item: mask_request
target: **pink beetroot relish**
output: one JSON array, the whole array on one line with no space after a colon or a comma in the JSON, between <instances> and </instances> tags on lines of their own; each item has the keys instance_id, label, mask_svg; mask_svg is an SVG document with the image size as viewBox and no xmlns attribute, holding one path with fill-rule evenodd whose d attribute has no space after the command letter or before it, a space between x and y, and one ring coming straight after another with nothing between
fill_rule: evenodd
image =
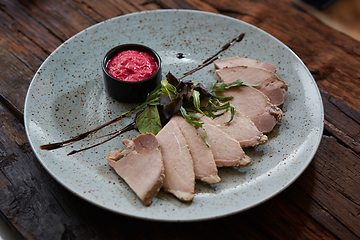
<instances>
[{"instance_id":1,"label":"pink beetroot relish","mask_svg":"<svg viewBox=\"0 0 360 240\"><path fill-rule=\"evenodd\" d=\"M148 53L142 52L135 50L127 50L117 54L117 55L108 61L106 68L110 75L120 80L127 81L140 81L148 78L152 76L156 72L158 67L154 59Z\"/></svg>"}]
</instances>

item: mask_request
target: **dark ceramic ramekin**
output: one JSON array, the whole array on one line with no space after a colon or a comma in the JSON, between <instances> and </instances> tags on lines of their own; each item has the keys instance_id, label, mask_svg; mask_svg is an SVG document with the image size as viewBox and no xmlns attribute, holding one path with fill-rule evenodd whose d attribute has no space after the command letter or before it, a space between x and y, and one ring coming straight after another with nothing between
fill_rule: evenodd
<instances>
[{"instance_id":1,"label":"dark ceramic ramekin","mask_svg":"<svg viewBox=\"0 0 360 240\"><path fill-rule=\"evenodd\" d=\"M161 58L154 50L146 46L138 44L124 44L113 48L107 52L102 62L102 66L103 76L105 88L109 95L113 98L119 101L129 103L140 103L145 101L148 94L160 84L162 79ZM111 59L118 53L127 50L135 50L148 53L152 57L153 57L158 67L157 71L150 77L146 79L139 81L132 82L120 80L114 77L109 74L106 67L109 60Z\"/></svg>"}]
</instances>

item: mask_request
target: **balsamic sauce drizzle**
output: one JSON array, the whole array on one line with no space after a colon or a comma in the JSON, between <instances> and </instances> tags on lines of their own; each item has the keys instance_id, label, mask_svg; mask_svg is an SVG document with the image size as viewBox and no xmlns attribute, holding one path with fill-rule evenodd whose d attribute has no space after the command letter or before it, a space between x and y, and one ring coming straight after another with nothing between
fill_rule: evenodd
<instances>
[{"instance_id":1,"label":"balsamic sauce drizzle","mask_svg":"<svg viewBox=\"0 0 360 240\"><path fill-rule=\"evenodd\" d=\"M122 119L129 113L133 111L135 108L132 109L122 114L118 117L107 122L93 129L78 135L70 139L59 142L42 145L40 147L41 150L52 150L67 146L73 143L81 140L96 132L105 127ZM119 131L120 133L123 129ZM126 128L125 126L124 130Z\"/></svg>"},{"instance_id":2,"label":"balsamic sauce drizzle","mask_svg":"<svg viewBox=\"0 0 360 240\"><path fill-rule=\"evenodd\" d=\"M245 34L246 33L242 33L237 37L233 38L230 42L222 46L220 50L212 56L207 59L203 61L203 63L199 65L195 68L183 74L184 75L180 78L179 78L180 80L187 76L192 74L197 71L209 65L218 59L218 55L220 54L236 43L241 41L244 38Z\"/></svg>"},{"instance_id":3,"label":"balsamic sauce drizzle","mask_svg":"<svg viewBox=\"0 0 360 240\"><path fill-rule=\"evenodd\" d=\"M114 135L109 138L108 138L103 141L85 148L80 149L78 150L74 150L67 154L68 156L80 152L93 148L107 142L111 140L128 131L134 130L137 129L136 124L136 122L134 121L119 131L114 132L106 135L107 136L112 135Z\"/></svg>"},{"instance_id":4,"label":"balsamic sauce drizzle","mask_svg":"<svg viewBox=\"0 0 360 240\"><path fill-rule=\"evenodd\" d=\"M107 126L120 120L126 116L126 114L130 113L137 108L134 108L120 115L120 116L93 129L78 135L70 139L59 142L42 145L40 147L41 150L54 150L60 148L65 147L71 144L84 139L90 135L95 133L101 129ZM195 68L183 74L180 80L187 76L188 76L205 67L209 65L218 59L218 55L220 54L236 43L241 41L244 37L246 33L242 33L237 37L233 38L230 42L222 46L220 50L212 56L205 60L199 65ZM100 137L112 136L96 144L92 145L88 147L77 150L74 150L67 154L68 156L80 152L93 148L109 141L128 131L135 130L137 129L136 122L137 115L136 115L133 122L121 129L121 130L110 133ZM184 57L183 53L178 53L178 58Z\"/></svg>"}]
</instances>

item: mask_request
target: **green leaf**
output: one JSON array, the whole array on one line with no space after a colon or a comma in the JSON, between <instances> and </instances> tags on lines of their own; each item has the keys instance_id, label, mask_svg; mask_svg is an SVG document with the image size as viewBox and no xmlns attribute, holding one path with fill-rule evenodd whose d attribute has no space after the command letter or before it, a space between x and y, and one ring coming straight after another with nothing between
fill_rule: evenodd
<instances>
[{"instance_id":1,"label":"green leaf","mask_svg":"<svg viewBox=\"0 0 360 240\"><path fill-rule=\"evenodd\" d=\"M224 83L218 84L219 82L217 81L216 83L212 84L211 89L212 92L216 92L221 91L228 89L232 87L243 86L241 85L254 87L257 86L261 85L259 84L252 84L244 83L241 79L237 79L236 81L229 83Z\"/></svg>"},{"instance_id":2,"label":"green leaf","mask_svg":"<svg viewBox=\"0 0 360 240\"><path fill-rule=\"evenodd\" d=\"M157 86L152 92L151 91L147 98L145 102L136 107L136 109L141 109L139 108L143 107L148 104L149 105L158 105L159 103L159 99L162 93L161 88L161 86Z\"/></svg>"},{"instance_id":3,"label":"green leaf","mask_svg":"<svg viewBox=\"0 0 360 240\"><path fill-rule=\"evenodd\" d=\"M194 119L199 120L200 118L199 116L194 113L188 113L186 109L183 107L181 107L180 110L181 113L184 118L189 122L199 127L203 126L202 125L202 122L194 121L192 120Z\"/></svg>"},{"instance_id":4,"label":"green leaf","mask_svg":"<svg viewBox=\"0 0 360 240\"><path fill-rule=\"evenodd\" d=\"M139 132L143 134L148 133L153 133L155 136L162 128L162 127L158 110L157 106L149 105L145 107L145 109L138 116L136 120L136 124L139 131Z\"/></svg>"},{"instance_id":5,"label":"green leaf","mask_svg":"<svg viewBox=\"0 0 360 240\"><path fill-rule=\"evenodd\" d=\"M218 97L212 99L215 99L221 102L229 101L235 97L229 96L231 97L225 97L217 96Z\"/></svg>"},{"instance_id":6,"label":"green leaf","mask_svg":"<svg viewBox=\"0 0 360 240\"><path fill-rule=\"evenodd\" d=\"M180 94L176 91L176 87L175 87L166 80L162 80L161 83L161 89L163 93L167 95L170 100L172 100L172 99L177 97Z\"/></svg>"},{"instance_id":7,"label":"green leaf","mask_svg":"<svg viewBox=\"0 0 360 240\"><path fill-rule=\"evenodd\" d=\"M181 107L180 110L181 113L184 118L190 123L194 125L203 129L204 133L204 140L207 146L210 147L210 145L207 141L207 134L206 130L203 126L203 122L199 121L194 121L193 119L199 120L200 118L199 116L193 113L188 113L184 107Z\"/></svg>"},{"instance_id":8,"label":"green leaf","mask_svg":"<svg viewBox=\"0 0 360 240\"><path fill-rule=\"evenodd\" d=\"M211 85L209 90L211 93L216 92L216 91L218 84L219 83L221 82L217 79L216 82Z\"/></svg>"},{"instance_id":9,"label":"green leaf","mask_svg":"<svg viewBox=\"0 0 360 240\"><path fill-rule=\"evenodd\" d=\"M201 104L200 96L200 92L196 90L193 90L192 93L193 103L194 107L196 110L198 112L204 115L205 115L200 108L200 102Z\"/></svg>"},{"instance_id":10,"label":"green leaf","mask_svg":"<svg viewBox=\"0 0 360 240\"><path fill-rule=\"evenodd\" d=\"M211 118L213 119L218 117L224 114L225 113L214 114L214 112L218 112L216 111L224 109L227 111L231 109L230 108L232 105L228 102L224 104L221 105L218 100L213 102L209 101L208 105L205 107L200 108L205 112L207 113L206 115Z\"/></svg>"},{"instance_id":11,"label":"green leaf","mask_svg":"<svg viewBox=\"0 0 360 240\"><path fill-rule=\"evenodd\" d=\"M231 117L229 121L225 123L229 123L233 120L235 113L235 106L234 106L230 104L229 110L230 108Z\"/></svg>"},{"instance_id":12,"label":"green leaf","mask_svg":"<svg viewBox=\"0 0 360 240\"><path fill-rule=\"evenodd\" d=\"M161 89L162 93L159 98L159 103L160 107L159 109L161 112L161 118L163 121L165 120L164 124L175 114L179 112L180 108L183 104L183 96L177 92L176 88L166 80L162 80L161 85Z\"/></svg>"}]
</instances>

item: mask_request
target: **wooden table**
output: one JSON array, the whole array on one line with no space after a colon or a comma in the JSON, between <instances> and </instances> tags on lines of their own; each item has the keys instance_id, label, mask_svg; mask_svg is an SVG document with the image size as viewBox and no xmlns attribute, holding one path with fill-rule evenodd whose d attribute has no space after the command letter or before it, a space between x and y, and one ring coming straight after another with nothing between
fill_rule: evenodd
<instances>
[{"instance_id":1,"label":"wooden table","mask_svg":"<svg viewBox=\"0 0 360 240\"><path fill-rule=\"evenodd\" d=\"M264 0L162 0L155 1L141 0L88 0L84 1L74 0L63 1L53 0L0 0L0 123L0 209L4 218L24 239L98 239L105 235L107 239L360 239L360 43L320 22L289 0L268 1ZM291 48L305 63L313 75L321 91L325 110L325 129L319 149L307 170L289 188L263 204L241 213L215 220L185 223L170 223L146 221L118 215L99 208L75 196L51 178L39 163L28 142L23 124L23 114L26 91L35 72L50 53L63 42L80 31L96 23L123 14L139 11L168 8L196 9L224 14L252 24L270 33Z\"/></svg>"}]
</instances>

